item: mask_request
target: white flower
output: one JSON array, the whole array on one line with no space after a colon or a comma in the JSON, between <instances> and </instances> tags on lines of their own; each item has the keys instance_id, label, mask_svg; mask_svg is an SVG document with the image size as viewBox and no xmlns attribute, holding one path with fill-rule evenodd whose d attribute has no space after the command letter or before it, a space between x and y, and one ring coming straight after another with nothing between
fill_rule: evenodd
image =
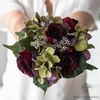
<instances>
[{"instance_id":1,"label":"white flower","mask_svg":"<svg viewBox=\"0 0 100 100\"><path fill-rule=\"evenodd\" d=\"M55 49L58 49L62 52L69 49L69 45L70 43L68 39L66 38L68 37L64 37L59 41L58 42L55 38L53 41L53 45L51 46Z\"/></svg>"},{"instance_id":2,"label":"white flower","mask_svg":"<svg viewBox=\"0 0 100 100\"><path fill-rule=\"evenodd\" d=\"M33 41L30 42L30 45L37 49L41 46L45 45L46 43L46 37L43 35L38 35L40 36L35 35L33 38Z\"/></svg>"}]
</instances>

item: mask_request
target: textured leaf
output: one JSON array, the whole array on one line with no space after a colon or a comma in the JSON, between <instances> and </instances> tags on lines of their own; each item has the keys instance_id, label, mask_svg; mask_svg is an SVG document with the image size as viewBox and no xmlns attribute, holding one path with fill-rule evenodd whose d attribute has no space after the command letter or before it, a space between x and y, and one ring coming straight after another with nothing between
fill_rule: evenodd
<instances>
[{"instance_id":1,"label":"textured leaf","mask_svg":"<svg viewBox=\"0 0 100 100\"><path fill-rule=\"evenodd\" d=\"M48 87L50 87L50 85L46 83L42 84L39 83L36 77L35 79L34 77L33 82L34 84L39 87L44 91L44 95L46 92Z\"/></svg>"},{"instance_id":2,"label":"textured leaf","mask_svg":"<svg viewBox=\"0 0 100 100\"><path fill-rule=\"evenodd\" d=\"M21 31L22 32L18 32L14 33L18 36L20 37L17 39L21 40L25 38L25 32Z\"/></svg>"},{"instance_id":3,"label":"textured leaf","mask_svg":"<svg viewBox=\"0 0 100 100\"><path fill-rule=\"evenodd\" d=\"M33 38L29 37L31 38L26 38L19 41L19 42L23 48L24 48L29 51L35 51L36 49L30 45L30 42L33 41Z\"/></svg>"},{"instance_id":4,"label":"textured leaf","mask_svg":"<svg viewBox=\"0 0 100 100\"><path fill-rule=\"evenodd\" d=\"M87 68L88 70L92 70L93 72L93 69L98 69L98 68L88 63L87 64Z\"/></svg>"},{"instance_id":5,"label":"textured leaf","mask_svg":"<svg viewBox=\"0 0 100 100\"><path fill-rule=\"evenodd\" d=\"M86 62L86 61L83 55L81 55L80 61L81 61L78 66L74 71L72 74L64 76L66 78L72 78L77 76L83 72L88 69L88 70L99 69L94 66L87 63Z\"/></svg>"},{"instance_id":6,"label":"textured leaf","mask_svg":"<svg viewBox=\"0 0 100 100\"><path fill-rule=\"evenodd\" d=\"M22 51L23 51L23 47L21 46L19 42L17 42L13 45L2 45L5 47L11 50L16 57L18 57L18 53Z\"/></svg>"},{"instance_id":7,"label":"textured leaf","mask_svg":"<svg viewBox=\"0 0 100 100\"><path fill-rule=\"evenodd\" d=\"M17 57L19 52L20 52L25 49L30 51L34 51L35 50L30 44L30 40L31 42L32 38L27 38L20 40L13 45L2 45L11 50L12 50L13 54Z\"/></svg>"}]
</instances>

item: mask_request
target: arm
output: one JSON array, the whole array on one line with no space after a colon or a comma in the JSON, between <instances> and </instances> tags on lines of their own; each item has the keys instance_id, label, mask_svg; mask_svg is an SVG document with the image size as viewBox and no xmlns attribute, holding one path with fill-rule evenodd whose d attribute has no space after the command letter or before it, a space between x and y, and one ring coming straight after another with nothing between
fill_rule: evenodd
<instances>
[{"instance_id":1,"label":"arm","mask_svg":"<svg viewBox=\"0 0 100 100\"><path fill-rule=\"evenodd\" d=\"M84 27L90 28L94 22L93 17L92 19L91 15L88 14L88 13L80 11L81 12L76 12L71 15L70 17L75 19L79 21L83 28Z\"/></svg>"},{"instance_id":2,"label":"arm","mask_svg":"<svg viewBox=\"0 0 100 100\"><path fill-rule=\"evenodd\" d=\"M11 11L3 15L1 21L2 19L3 24L8 28L15 38L17 41L17 35L16 37L15 32L20 31L24 26L24 22L28 20L28 18L24 15L25 14L20 11L16 11L18 10L14 11L16 10L12 11Z\"/></svg>"},{"instance_id":3,"label":"arm","mask_svg":"<svg viewBox=\"0 0 100 100\"><path fill-rule=\"evenodd\" d=\"M96 30L94 29L98 29L97 28L95 21L97 20L100 9L100 0L77 0L77 2L76 2L74 10L73 9L71 17L76 19L79 20L80 24L84 27L85 26L86 27L91 31Z\"/></svg>"}]
</instances>

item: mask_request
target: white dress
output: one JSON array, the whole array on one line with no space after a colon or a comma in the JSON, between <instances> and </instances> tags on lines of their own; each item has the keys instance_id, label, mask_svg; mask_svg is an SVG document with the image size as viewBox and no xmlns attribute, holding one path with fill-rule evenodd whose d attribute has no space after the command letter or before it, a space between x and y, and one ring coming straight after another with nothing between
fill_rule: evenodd
<instances>
[{"instance_id":1,"label":"white dress","mask_svg":"<svg viewBox=\"0 0 100 100\"><path fill-rule=\"evenodd\" d=\"M86 83L86 72L83 73L75 78L71 79L60 79L56 84L49 88L48 88L47 92L43 98L43 91L32 83L32 79L26 75L22 74L18 69L16 65L16 59L13 54L12 51L8 50L8 56L7 67L5 72L3 76L3 86L0 92L0 100L80 100L82 95L83 97L88 96L89 96L88 92L84 92L81 87L82 87L83 84ZM88 13L92 16L94 20L97 18L99 8L100 0L52 0L53 2L53 8L52 15L55 16L61 16L62 18L68 16L69 16L73 13L79 11L83 11ZM34 16L35 12L37 12L41 15L47 15L46 7L45 2L47 0L0 0L0 19L6 13L13 10L17 10L21 11L26 14L29 19L30 19ZM13 44L15 41L14 37L11 34L4 26L0 20L0 29L3 31L7 31L8 35L8 44ZM95 25L91 27L91 29L92 31L95 27ZM89 97L87 98L82 99L84 100L90 100Z\"/></svg>"}]
</instances>

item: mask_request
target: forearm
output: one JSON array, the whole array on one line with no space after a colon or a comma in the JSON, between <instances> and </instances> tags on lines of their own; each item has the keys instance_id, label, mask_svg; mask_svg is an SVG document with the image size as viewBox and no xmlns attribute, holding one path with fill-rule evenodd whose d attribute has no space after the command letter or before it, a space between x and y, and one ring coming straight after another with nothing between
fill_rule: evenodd
<instances>
[{"instance_id":1,"label":"forearm","mask_svg":"<svg viewBox=\"0 0 100 100\"><path fill-rule=\"evenodd\" d=\"M16 37L15 32L17 32L21 31L21 30L24 26L24 22L28 20L28 19L22 12L18 11L12 11L7 13L2 17L2 21L5 26L6 26L16 39L17 41L17 35Z\"/></svg>"},{"instance_id":2,"label":"forearm","mask_svg":"<svg viewBox=\"0 0 100 100\"><path fill-rule=\"evenodd\" d=\"M75 19L79 21L83 28L84 27L90 28L91 26L94 22L93 18L87 13L83 12L75 12L77 13L73 13L70 17Z\"/></svg>"}]
</instances>

